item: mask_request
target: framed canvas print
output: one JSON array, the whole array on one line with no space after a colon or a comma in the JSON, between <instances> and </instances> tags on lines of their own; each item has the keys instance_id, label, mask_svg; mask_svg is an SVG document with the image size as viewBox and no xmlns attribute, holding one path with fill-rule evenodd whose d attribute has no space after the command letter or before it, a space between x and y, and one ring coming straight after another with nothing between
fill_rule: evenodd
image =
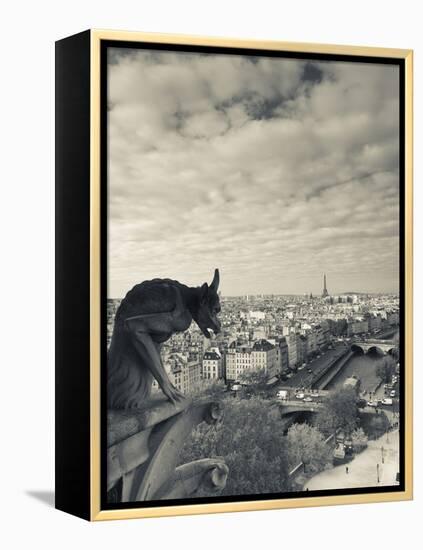
<instances>
[{"instance_id":1,"label":"framed canvas print","mask_svg":"<svg viewBox=\"0 0 423 550\"><path fill-rule=\"evenodd\" d=\"M219 39L113 31L87 31L56 42L56 507L85 519L96 520L412 499L412 52L407 50Z\"/></svg>"}]
</instances>

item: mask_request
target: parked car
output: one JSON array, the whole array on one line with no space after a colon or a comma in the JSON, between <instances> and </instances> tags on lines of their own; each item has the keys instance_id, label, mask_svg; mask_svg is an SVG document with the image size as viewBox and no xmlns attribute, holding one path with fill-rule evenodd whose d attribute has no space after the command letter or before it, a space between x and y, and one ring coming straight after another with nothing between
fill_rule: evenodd
<instances>
[{"instance_id":1,"label":"parked car","mask_svg":"<svg viewBox=\"0 0 423 550\"><path fill-rule=\"evenodd\" d=\"M387 405L392 406L393 402L391 398L384 398L381 402L382 405Z\"/></svg>"},{"instance_id":2,"label":"parked car","mask_svg":"<svg viewBox=\"0 0 423 550\"><path fill-rule=\"evenodd\" d=\"M309 396L305 396L307 397L304 397L303 401L306 402L311 402L314 400Z\"/></svg>"},{"instance_id":3,"label":"parked car","mask_svg":"<svg viewBox=\"0 0 423 550\"><path fill-rule=\"evenodd\" d=\"M304 393L300 392L301 393L297 393L296 396L297 399L304 399L305 395Z\"/></svg>"},{"instance_id":4,"label":"parked car","mask_svg":"<svg viewBox=\"0 0 423 550\"><path fill-rule=\"evenodd\" d=\"M385 384L384 389L384 391L385 395L389 395L393 391L393 385L391 384Z\"/></svg>"},{"instance_id":5,"label":"parked car","mask_svg":"<svg viewBox=\"0 0 423 550\"><path fill-rule=\"evenodd\" d=\"M393 389L390 393L390 397L392 398L396 396L396 391L394 390Z\"/></svg>"},{"instance_id":6,"label":"parked car","mask_svg":"<svg viewBox=\"0 0 423 550\"><path fill-rule=\"evenodd\" d=\"M288 396L288 391L286 390L279 390L276 395L277 398L283 400L287 400Z\"/></svg>"},{"instance_id":7,"label":"parked car","mask_svg":"<svg viewBox=\"0 0 423 550\"><path fill-rule=\"evenodd\" d=\"M378 405L379 404L375 401L368 401L367 404L367 406L376 408Z\"/></svg>"}]
</instances>

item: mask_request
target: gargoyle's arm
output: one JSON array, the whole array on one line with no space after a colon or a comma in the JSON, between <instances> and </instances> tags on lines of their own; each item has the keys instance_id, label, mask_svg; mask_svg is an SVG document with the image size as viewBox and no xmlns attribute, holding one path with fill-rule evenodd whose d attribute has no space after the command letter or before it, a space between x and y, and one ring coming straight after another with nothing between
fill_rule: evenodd
<instances>
[{"instance_id":1,"label":"gargoyle's arm","mask_svg":"<svg viewBox=\"0 0 423 550\"><path fill-rule=\"evenodd\" d=\"M182 397L182 395L171 383L166 372L161 359L160 354L149 332L151 325L158 326L166 322L166 313L158 314L146 314L128 318L125 322L127 328L131 335L132 342L141 359L143 365L147 367L160 386L164 394L173 402Z\"/></svg>"}]
</instances>

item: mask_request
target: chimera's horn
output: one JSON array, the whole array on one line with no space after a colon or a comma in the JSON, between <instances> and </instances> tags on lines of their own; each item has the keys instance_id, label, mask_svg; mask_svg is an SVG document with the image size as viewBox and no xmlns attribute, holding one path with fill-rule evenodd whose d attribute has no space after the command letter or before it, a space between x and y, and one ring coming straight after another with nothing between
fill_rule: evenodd
<instances>
[{"instance_id":1,"label":"chimera's horn","mask_svg":"<svg viewBox=\"0 0 423 550\"><path fill-rule=\"evenodd\" d=\"M210 288L217 292L219 285L220 278L218 269L215 269L214 276L213 280L210 286Z\"/></svg>"}]
</instances>

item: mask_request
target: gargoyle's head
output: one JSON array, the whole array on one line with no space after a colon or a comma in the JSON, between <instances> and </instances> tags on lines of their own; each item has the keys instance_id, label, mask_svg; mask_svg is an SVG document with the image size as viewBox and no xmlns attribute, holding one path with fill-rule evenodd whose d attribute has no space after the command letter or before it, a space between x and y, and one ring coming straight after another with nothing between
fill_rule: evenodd
<instances>
[{"instance_id":1,"label":"gargoyle's head","mask_svg":"<svg viewBox=\"0 0 423 550\"><path fill-rule=\"evenodd\" d=\"M214 277L210 287L206 282L201 286L197 311L195 313L194 319L203 333L207 338L211 338L211 330L217 335L221 330L220 322L217 317L221 310L219 297L217 292L219 284L219 270L215 269Z\"/></svg>"}]
</instances>

